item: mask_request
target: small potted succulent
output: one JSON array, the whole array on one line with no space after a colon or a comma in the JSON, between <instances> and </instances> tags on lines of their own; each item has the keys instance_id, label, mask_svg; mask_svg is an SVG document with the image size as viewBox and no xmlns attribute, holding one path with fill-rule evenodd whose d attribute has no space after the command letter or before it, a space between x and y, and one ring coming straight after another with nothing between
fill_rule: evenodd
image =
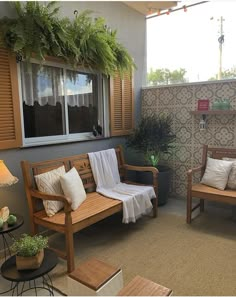
<instances>
[{"instance_id":1,"label":"small potted succulent","mask_svg":"<svg viewBox=\"0 0 236 297\"><path fill-rule=\"evenodd\" d=\"M14 240L13 244L11 247L11 251L15 253L16 255L16 264L17 270L35 269L39 268L43 260L44 256L44 250L48 245L48 237L45 237L41 235L37 235L31 236L27 234L23 234L19 239Z\"/></svg>"}]
</instances>

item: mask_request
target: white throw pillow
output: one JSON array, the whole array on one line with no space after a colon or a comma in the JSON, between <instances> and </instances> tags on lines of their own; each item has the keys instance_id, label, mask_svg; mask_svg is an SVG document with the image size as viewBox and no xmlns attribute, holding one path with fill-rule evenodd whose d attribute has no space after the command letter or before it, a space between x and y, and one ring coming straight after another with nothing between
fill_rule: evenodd
<instances>
[{"instance_id":1,"label":"white throw pillow","mask_svg":"<svg viewBox=\"0 0 236 297\"><path fill-rule=\"evenodd\" d=\"M224 190L226 186L228 179L229 174L233 164L233 162L232 162L221 160L211 158L207 157L207 163L205 172L201 181L201 183L205 184L212 187L222 190Z\"/></svg>"},{"instance_id":2,"label":"white throw pillow","mask_svg":"<svg viewBox=\"0 0 236 297\"><path fill-rule=\"evenodd\" d=\"M38 175L35 175L35 180L39 191L49 194L55 194L64 195L60 182L60 176L64 175L66 173L65 168L66 167L62 166L58 168ZM43 203L46 213L49 217L54 215L56 213L61 209L63 208L64 204L64 203L60 201L46 200Z\"/></svg>"},{"instance_id":3,"label":"white throw pillow","mask_svg":"<svg viewBox=\"0 0 236 297\"><path fill-rule=\"evenodd\" d=\"M236 190L236 159L233 158L229 158L225 157L221 159L228 161L233 161L233 164L231 170L229 174L227 185L227 188L234 190Z\"/></svg>"},{"instance_id":4,"label":"white throw pillow","mask_svg":"<svg viewBox=\"0 0 236 297\"><path fill-rule=\"evenodd\" d=\"M75 211L86 198L86 193L81 179L76 169L74 167L64 175L60 177L60 180L63 191L65 196L69 197L72 201L72 203L71 208Z\"/></svg>"}]
</instances>

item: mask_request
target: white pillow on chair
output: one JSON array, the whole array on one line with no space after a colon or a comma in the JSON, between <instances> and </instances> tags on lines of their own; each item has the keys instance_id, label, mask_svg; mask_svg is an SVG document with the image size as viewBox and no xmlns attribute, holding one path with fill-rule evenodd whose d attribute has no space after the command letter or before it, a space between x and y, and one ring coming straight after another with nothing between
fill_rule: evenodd
<instances>
[{"instance_id":1,"label":"white pillow on chair","mask_svg":"<svg viewBox=\"0 0 236 297\"><path fill-rule=\"evenodd\" d=\"M53 194L64 195L60 182L60 176L64 175L66 173L64 165L58 168L35 176L34 177L39 191L49 194ZM64 204L62 201L44 200L43 203L46 213L49 217L55 215L59 210L63 208Z\"/></svg>"},{"instance_id":2,"label":"white pillow on chair","mask_svg":"<svg viewBox=\"0 0 236 297\"><path fill-rule=\"evenodd\" d=\"M221 190L224 190L226 186L228 179L229 174L231 170L233 163L233 162L222 160L215 159L208 157L207 159L207 163L205 172L202 178L201 183Z\"/></svg>"},{"instance_id":3,"label":"white pillow on chair","mask_svg":"<svg viewBox=\"0 0 236 297\"><path fill-rule=\"evenodd\" d=\"M233 164L231 170L229 174L227 185L227 188L234 190L236 190L236 159L234 158L229 158L225 157L221 159L228 161L233 161Z\"/></svg>"},{"instance_id":4,"label":"white pillow on chair","mask_svg":"<svg viewBox=\"0 0 236 297\"><path fill-rule=\"evenodd\" d=\"M71 206L72 210L76 210L80 205L86 198L86 193L81 179L76 169L73 167L72 169L62 176L60 178L61 185L64 193L65 195L66 196L72 200L72 204Z\"/></svg>"}]
</instances>

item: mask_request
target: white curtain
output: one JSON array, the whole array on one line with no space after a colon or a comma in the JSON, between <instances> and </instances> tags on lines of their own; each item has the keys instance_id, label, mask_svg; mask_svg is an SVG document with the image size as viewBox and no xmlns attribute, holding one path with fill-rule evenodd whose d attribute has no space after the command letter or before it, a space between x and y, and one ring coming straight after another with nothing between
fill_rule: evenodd
<instances>
[{"instance_id":1,"label":"white curtain","mask_svg":"<svg viewBox=\"0 0 236 297\"><path fill-rule=\"evenodd\" d=\"M63 106L64 98L64 88L63 69L57 67L45 66L41 67L40 65L32 63L28 65L27 63L23 62L21 65L21 72L22 90L23 100L26 105L31 106L36 102L41 106L48 104L55 107L58 102ZM66 90L67 96L67 102L69 106L74 107L86 106L87 107L92 106L96 106L95 96L93 90L88 90L86 94L84 91L80 92L80 86L74 85L73 94Z\"/></svg>"},{"instance_id":2,"label":"white curtain","mask_svg":"<svg viewBox=\"0 0 236 297\"><path fill-rule=\"evenodd\" d=\"M92 105L93 107L94 105L94 94L92 93L88 93L86 94L81 94L71 95L67 96L67 101L69 106L73 107L75 106L79 107L80 106L84 106L88 107Z\"/></svg>"}]
</instances>

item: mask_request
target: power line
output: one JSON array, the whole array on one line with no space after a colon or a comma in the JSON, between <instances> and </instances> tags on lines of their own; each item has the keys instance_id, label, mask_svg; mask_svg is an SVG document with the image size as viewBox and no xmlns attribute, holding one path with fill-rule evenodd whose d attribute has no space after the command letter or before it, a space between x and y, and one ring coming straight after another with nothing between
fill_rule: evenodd
<instances>
[{"instance_id":1,"label":"power line","mask_svg":"<svg viewBox=\"0 0 236 297\"><path fill-rule=\"evenodd\" d=\"M158 16L169 14L173 12L178 11L183 9L185 12L187 8L202 4L210 2L208 1L200 1L202 2L193 3L195 4L185 5L184 6L174 9L170 9L164 12L158 13L160 12L156 12L156 15L151 15L146 17L146 19L150 19L156 17L160 17Z\"/></svg>"}]
</instances>

